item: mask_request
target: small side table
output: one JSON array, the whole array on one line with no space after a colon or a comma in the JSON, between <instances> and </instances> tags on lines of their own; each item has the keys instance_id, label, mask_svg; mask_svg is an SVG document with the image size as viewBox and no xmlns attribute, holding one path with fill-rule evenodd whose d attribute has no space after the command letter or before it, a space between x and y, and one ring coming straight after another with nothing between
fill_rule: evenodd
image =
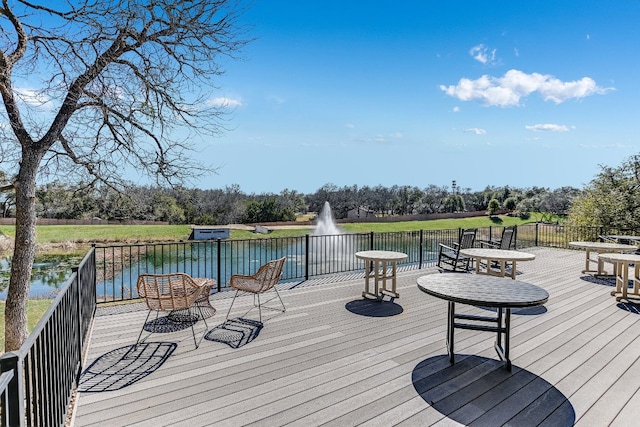
<instances>
[{"instance_id":1,"label":"small side table","mask_svg":"<svg viewBox=\"0 0 640 427\"><path fill-rule=\"evenodd\" d=\"M640 298L640 255L634 254L605 253L597 255L600 260L613 263L615 267L614 269L616 280L616 290L611 292L611 296L616 296L616 301L625 300L629 300L628 286L629 288L629 276L630 264L634 264L634 273L632 278L633 282L633 290L631 293L632 297Z\"/></svg>"},{"instance_id":2,"label":"small side table","mask_svg":"<svg viewBox=\"0 0 640 427\"><path fill-rule=\"evenodd\" d=\"M361 295L366 298L374 298L381 301L385 294L398 298L399 296L396 289L396 280L397 262L405 259L409 256L406 253L391 251L371 250L369 251L360 251L355 254L356 258L361 259L365 261L365 290ZM370 279L374 277L374 292L370 292ZM391 289L387 289L387 280L391 280ZM391 267L388 272L388 263Z\"/></svg>"}]
</instances>

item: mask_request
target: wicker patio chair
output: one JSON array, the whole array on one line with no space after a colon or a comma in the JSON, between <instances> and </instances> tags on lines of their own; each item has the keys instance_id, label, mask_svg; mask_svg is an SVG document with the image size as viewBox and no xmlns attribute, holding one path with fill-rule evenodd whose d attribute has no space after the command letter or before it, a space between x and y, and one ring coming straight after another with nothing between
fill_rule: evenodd
<instances>
[{"instance_id":1,"label":"wicker patio chair","mask_svg":"<svg viewBox=\"0 0 640 427\"><path fill-rule=\"evenodd\" d=\"M468 271L471 259L461 254L460 253L460 249L472 248L474 246L477 230L478 229L466 229L460 234L459 241L453 244L453 247L439 242L439 253L437 266L440 267L442 263L450 265L455 272L459 264L464 264L464 269Z\"/></svg>"},{"instance_id":2,"label":"wicker patio chair","mask_svg":"<svg viewBox=\"0 0 640 427\"><path fill-rule=\"evenodd\" d=\"M208 327L202 308L207 305L212 308L207 301L211 287L210 282L201 281L199 285L192 277L184 273L172 273L170 274L143 274L138 277L136 288L139 295L145 302L149 311L138 338L136 345L141 342L142 334L152 312L156 311L156 326L159 314L162 310L170 313L181 312L189 312L192 308L199 314L190 318L191 327L196 348L200 345L196 339L194 324L200 319L204 320L206 334ZM151 331L145 340L151 335Z\"/></svg>"},{"instance_id":3,"label":"wicker patio chair","mask_svg":"<svg viewBox=\"0 0 640 427\"><path fill-rule=\"evenodd\" d=\"M277 290L276 285L280 279L286 257L274 260L270 261L260 267L256 273L252 275L232 275L229 282L229 286L236 291L232 302L227 313L225 321L228 320L229 314L237 296L240 291L254 294L254 307L257 306L259 311L259 318L261 323L261 311L262 307L285 312L286 308ZM282 310L264 305L276 297L275 296L261 304L260 295L265 293L273 289L282 306Z\"/></svg>"}]
</instances>

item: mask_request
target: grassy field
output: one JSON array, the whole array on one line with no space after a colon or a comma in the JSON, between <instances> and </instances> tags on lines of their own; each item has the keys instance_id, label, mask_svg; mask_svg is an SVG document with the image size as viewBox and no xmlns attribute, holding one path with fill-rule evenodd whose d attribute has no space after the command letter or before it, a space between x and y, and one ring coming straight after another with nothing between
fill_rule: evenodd
<instances>
[{"instance_id":1,"label":"grassy field","mask_svg":"<svg viewBox=\"0 0 640 427\"><path fill-rule=\"evenodd\" d=\"M346 232L390 232L424 230L455 229L460 228L480 228L492 226L505 226L520 225L537 222L541 220L542 214L536 213L527 219L523 219L515 217L504 216L490 217L486 216L469 218L449 219L422 221L413 221L382 223L355 223L340 225ZM553 217L551 221L560 221L559 217ZM548 216L544 219L548 219Z\"/></svg>"},{"instance_id":2,"label":"grassy field","mask_svg":"<svg viewBox=\"0 0 640 427\"><path fill-rule=\"evenodd\" d=\"M88 245L92 243L127 243L187 240L191 231L190 225L45 225L37 227L37 242L42 245L53 244L59 244L64 247L64 243L72 243L78 245ZM469 218L420 221L361 223L353 223L339 224L339 227L347 233L380 232L388 232L443 229L519 225L540 221L543 215L539 213L534 213L527 219L506 216L490 217L486 216ZM244 230L231 229L230 233L231 239L246 239L300 236L311 232L308 228L299 228L275 229L269 234L258 234ZM0 226L0 233L13 238L15 231L15 226ZM560 220L553 216L552 221ZM546 220L550 219L547 215Z\"/></svg>"},{"instance_id":3,"label":"grassy field","mask_svg":"<svg viewBox=\"0 0 640 427\"><path fill-rule=\"evenodd\" d=\"M37 227L37 242L41 244L48 243L61 243L65 242L86 243L99 242L103 243L116 242L129 242L188 239L191 229L189 225L43 225ZM0 233L13 237L15 230L15 226L0 226Z\"/></svg>"},{"instance_id":4,"label":"grassy field","mask_svg":"<svg viewBox=\"0 0 640 427\"><path fill-rule=\"evenodd\" d=\"M27 310L28 331L31 332L34 328L41 317L46 311L52 301L47 299L36 299L28 301ZM4 316L5 305L5 301L0 301L0 355L4 350L5 328L5 314Z\"/></svg>"}]
</instances>

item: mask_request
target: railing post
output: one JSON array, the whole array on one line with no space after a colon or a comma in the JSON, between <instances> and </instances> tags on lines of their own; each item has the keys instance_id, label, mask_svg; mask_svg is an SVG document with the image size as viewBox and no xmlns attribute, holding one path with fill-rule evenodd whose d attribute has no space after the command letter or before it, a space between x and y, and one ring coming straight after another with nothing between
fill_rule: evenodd
<instances>
[{"instance_id":1,"label":"railing post","mask_svg":"<svg viewBox=\"0 0 640 427\"><path fill-rule=\"evenodd\" d=\"M8 400L7 392L10 382L14 375L13 371L8 371L0 374L0 390L2 397L0 404L0 413L2 417L0 425L5 426L9 425L8 406L9 398Z\"/></svg>"},{"instance_id":2,"label":"railing post","mask_svg":"<svg viewBox=\"0 0 640 427\"><path fill-rule=\"evenodd\" d=\"M370 250L374 250L374 231L370 232L370 237L369 248Z\"/></svg>"},{"instance_id":3,"label":"railing post","mask_svg":"<svg viewBox=\"0 0 640 427\"><path fill-rule=\"evenodd\" d=\"M83 322L82 297L82 287L83 281L81 280L79 267L75 266L77 267L72 267L72 278L75 273L76 281L76 297L77 319L78 324L77 349L79 357L79 361L76 374L76 383L80 383L82 368L83 340L83 332L82 328Z\"/></svg>"},{"instance_id":4,"label":"railing post","mask_svg":"<svg viewBox=\"0 0 640 427\"><path fill-rule=\"evenodd\" d=\"M421 269L422 267L423 262L424 258L424 230L421 229L419 233L419 264L418 268Z\"/></svg>"},{"instance_id":5,"label":"railing post","mask_svg":"<svg viewBox=\"0 0 640 427\"><path fill-rule=\"evenodd\" d=\"M538 247L538 241L539 227L539 223L536 223L535 226L535 244L534 246Z\"/></svg>"},{"instance_id":6,"label":"railing post","mask_svg":"<svg viewBox=\"0 0 640 427\"><path fill-rule=\"evenodd\" d=\"M10 380L6 391L7 395L8 407L2 409L8 411L8 426L18 426L23 427L25 424L25 419L24 386L21 365L21 360L19 356L11 351L2 355L0 359L0 372L4 372L13 371L13 378Z\"/></svg>"},{"instance_id":7,"label":"railing post","mask_svg":"<svg viewBox=\"0 0 640 427\"><path fill-rule=\"evenodd\" d=\"M217 239L217 275L216 279L217 283L217 291L220 292L221 290L221 259L221 239Z\"/></svg>"},{"instance_id":8,"label":"railing post","mask_svg":"<svg viewBox=\"0 0 640 427\"><path fill-rule=\"evenodd\" d=\"M305 238L305 249L304 247L305 255L304 276L307 281L309 280L309 263L310 249L309 251L310 245L310 235L306 233Z\"/></svg>"}]
</instances>

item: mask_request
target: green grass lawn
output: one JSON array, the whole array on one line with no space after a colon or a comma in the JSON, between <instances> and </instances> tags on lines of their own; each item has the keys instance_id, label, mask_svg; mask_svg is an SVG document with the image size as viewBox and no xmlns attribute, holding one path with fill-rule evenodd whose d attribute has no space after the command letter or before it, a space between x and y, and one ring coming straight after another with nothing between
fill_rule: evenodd
<instances>
[{"instance_id":1,"label":"green grass lawn","mask_svg":"<svg viewBox=\"0 0 640 427\"><path fill-rule=\"evenodd\" d=\"M494 226L506 226L521 225L540 221L542 214L532 214L529 218L525 219L507 216L501 216L491 217L485 216L466 218L433 220L423 221L412 221L381 223L360 223L338 224L338 226L348 232L392 232L424 230L432 230L466 228L480 228ZM553 218L554 222L560 218Z\"/></svg>"},{"instance_id":2,"label":"green grass lawn","mask_svg":"<svg viewBox=\"0 0 640 427\"><path fill-rule=\"evenodd\" d=\"M125 242L171 240L187 239L191 232L190 225L41 225L36 228L38 244L68 242L87 243L100 242L104 243L115 242ZM15 226L0 226L0 233L10 236L15 235Z\"/></svg>"},{"instance_id":3,"label":"green grass lawn","mask_svg":"<svg viewBox=\"0 0 640 427\"><path fill-rule=\"evenodd\" d=\"M27 302L27 316L28 328L29 334L34 328L39 320L51 304L52 300L46 299L34 299ZM5 302L0 300L0 353L4 353L5 331Z\"/></svg>"},{"instance_id":4,"label":"green grass lawn","mask_svg":"<svg viewBox=\"0 0 640 427\"><path fill-rule=\"evenodd\" d=\"M187 225L43 225L37 227L37 243L42 244L72 242L79 244L102 243L126 243L187 240L191 232L191 227ZM465 228L477 228L493 226L501 226L520 225L540 221L543 213L532 213L528 219L505 216L490 217L486 216L467 218L420 221L355 223L338 224L339 228L348 233L413 231L422 229L427 230ZM231 239L249 239L279 237L291 237L304 235L313 231L307 228L275 229L269 234L257 234L250 231L231 229L230 234ZM15 230L15 226L0 226L0 233L13 237ZM552 217L552 221L561 220L557 217Z\"/></svg>"}]
</instances>

